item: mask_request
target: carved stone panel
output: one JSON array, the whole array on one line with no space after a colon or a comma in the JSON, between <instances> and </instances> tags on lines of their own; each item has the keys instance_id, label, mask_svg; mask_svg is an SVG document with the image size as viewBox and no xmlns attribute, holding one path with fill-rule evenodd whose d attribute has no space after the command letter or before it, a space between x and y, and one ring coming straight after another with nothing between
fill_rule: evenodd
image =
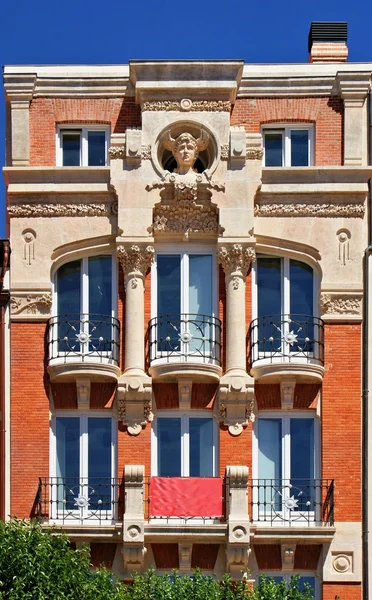
<instances>
[{"instance_id":1,"label":"carved stone panel","mask_svg":"<svg viewBox=\"0 0 372 600\"><path fill-rule=\"evenodd\" d=\"M24 291L14 291L11 295L10 302L11 320L25 320L42 321L46 320L51 316L52 300L52 294L48 291L41 290L36 292Z\"/></svg>"}]
</instances>

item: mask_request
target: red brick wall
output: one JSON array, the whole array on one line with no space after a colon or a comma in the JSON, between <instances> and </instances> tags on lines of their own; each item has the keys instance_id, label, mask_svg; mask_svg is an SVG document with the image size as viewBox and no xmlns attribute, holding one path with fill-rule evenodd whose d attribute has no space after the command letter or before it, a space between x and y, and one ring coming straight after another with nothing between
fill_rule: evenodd
<instances>
[{"instance_id":1,"label":"red brick wall","mask_svg":"<svg viewBox=\"0 0 372 600\"><path fill-rule=\"evenodd\" d=\"M361 584L357 583L344 584L334 583L323 583L323 600L334 600L338 596L342 600L361 600L362 596L362 588Z\"/></svg>"},{"instance_id":2,"label":"red brick wall","mask_svg":"<svg viewBox=\"0 0 372 600\"><path fill-rule=\"evenodd\" d=\"M56 164L56 124L98 123L110 125L112 133L123 133L130 126L139 126L141 122L140 108L135 103L134 98L126 98L94 99L83 99L37 98L32 101L30 107L30 166L52 166Z\"/></svg>"},{"instance_id":3,"label":"red brick wall","mask_svg":"<svg viewBox=\"0 0 372 600\"><path fill-rule=\"evenodd\" d=\"M25 518L30 516L37 492L39 476L46 478L49 474L49 404L48 391L49 379L44 380L45 372L44 364L45 356L45 323L25 323L20 322L11 324L11 351L12 355L11 370L11 438L11 514L20 518Z\"/></svg>"},{"instance_id":4,"label":"red brick wall","mask_svg":"<svg viewBox=\"0 0 372 600\"><path fill-rule=\"evenodd\" d=\"M151 424L147 424L142 430L138 436L129 435L126 427L119 422L118 435L118 476L120 479L123 475L125 465L145 465L145 476L151 476Z\"/></svg>"},{"instance_id":5,"label":"red brick wall","mask_svg":"<svg viewBox=\"0 0 372 600\"><path fill-rule=\"evenodd\" d=\"M238 99L234 106L231 119L231 125L243 125L248 133L259 133L262 125L270 123L288 123L292 122L315 123L315 165L343 165L343 101L337 97L310 97L308 98L270 98Z\"/></svg>"},{"instance_id":6,"label":"red brick wall","mask_svg":"<svg viewBox=\"0 0 372 600\"><path fill-rule=\"evenodd\" d=\"M325 366L326 370L323 383L322 404L322 478L335 479L335 521L361 521L361 501L360 496L361 482L361 328L359 324L336 324L326 324L325 331Z\"/></svg>"},{"instance_id":7,"label":"red brick wall","mask_svg":"<svg viewBox=\"0 0 372 600\"><path fill-rule=\"evenodd\" d=\"M250 422L247 427L244 428L242 433L238 436L232 436L229 432L227 427L221 424L219 433L220 439L220 477L225 475L226 466L242 465L251 468L252 460L252 425Z\"/></svg>"}]
</instances>

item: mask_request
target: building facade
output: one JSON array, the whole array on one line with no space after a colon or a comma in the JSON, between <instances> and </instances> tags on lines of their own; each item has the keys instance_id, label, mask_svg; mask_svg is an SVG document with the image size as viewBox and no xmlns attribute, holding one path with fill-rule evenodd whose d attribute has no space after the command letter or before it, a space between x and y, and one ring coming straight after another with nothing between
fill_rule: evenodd
<instances>
[{"instance_id":1,"label":"building facade","mask_svg":"<svg viewBox=\"0 0 372 600\"><path fill-rule=\"evenodd\" d=\"M4 392L4 417L11 422L3 442L10 448L6 468L5 514L41 518L45 527L56 526L66 531L75 544L90 543L93 565L104 563L125 581L133 571L155 566L159 573L176 568L188 574L196 567L220 577L227 571L237 578L248 569L255 580L262 572L284 579L297 572L312 585L316 599L360 600L362 595L362 468L362 370L363 258L368 244L369 104L372 64L347 64L346 24L313 24L309 38L310 63L298 65L252 65L237 61L133 61L123 66L6 66L3 73L7 105L7 206L12 257L10 288L10 384Z\"/></svg>"}]
</instances>

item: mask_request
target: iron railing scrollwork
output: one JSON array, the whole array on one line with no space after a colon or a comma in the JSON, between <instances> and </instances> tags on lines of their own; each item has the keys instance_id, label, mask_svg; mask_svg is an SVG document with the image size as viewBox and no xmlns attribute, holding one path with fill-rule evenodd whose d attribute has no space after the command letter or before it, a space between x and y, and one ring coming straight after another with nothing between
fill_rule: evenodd
<instances>
[{"instance_id":1,"label":"iron railing scrollwork","mask_svg":"<svg viewBox=\"0 0 372 600\"><path fill-rule=\"evenodd\" d=\"M170 362L178 358L184 361L191 361L195 360L204 363L221 364L221 322L218 318L206 315L190 314L180 314L176 315L164 315L151 319L149 323L148 334L149 345L148 354L149 365L155 360L160 358Z\"/></svg>"},{"instance_id":2,"label":"iron railing scrollwork","mask_svg":"<svg viewBox=\"0 0 372 600\"><path fill-rule=\"evenodd\" d=\"M116 318L104 315L86 314L70 314L54 316L48 320L48 362L63 358L66 362L75 359L81 362L92 359L101 362L108 362L119 365L120 322Z\"/></svg>"},{"instance_id":3,"label":"iron railing scrollwork","mask_svg":"<svg viewBox=\"0 0 372 600\"><path fill-rule=\"evenodd\" d=\"M250 339L250 364L253 365L257 360L266 359L272 362L279 360L285 360L289 362L301 361L312 362L320 365L324 365L324 324L321 318L313 316L289 314L278 314L258 317L251 322L249 335Z\"/></svg>"}]
</instances>

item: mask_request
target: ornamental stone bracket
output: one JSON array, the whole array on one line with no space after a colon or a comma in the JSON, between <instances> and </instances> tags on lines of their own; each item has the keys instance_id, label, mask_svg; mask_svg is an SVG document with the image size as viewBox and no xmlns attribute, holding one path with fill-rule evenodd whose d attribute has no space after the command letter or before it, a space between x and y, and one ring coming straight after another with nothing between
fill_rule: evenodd
<instances>
[{"instance_id":1,"label":"ornamental stone bracket","mask_svg":"<svg viewBox=\"0 0 372 600\"><path fill-rule=\"evenodd\" d=\"M325 321L362 321L362 292L348 291L328 291L325 290L320 293L320 300L321 318Z\"/></svg>"},{"instance_id":2,"label":"ornamental stone bracket","mask_svg":"<svg viewBox=\"0 0 372 600\"><path fill-rule=\"evenodd\" d=\"M281 543L282 572L292 572L294 568L294 563L296 547L296 543Z\"/></svg>"},{"instance_id":3,"label":"ornamental stone bracket","mask_svg":"<svg viewBox=\"0 0 372 600\"><path fill-rule=\"evenodd\" d=\"M117 392L117 408L118 418L127 428L129 434L135 436L139 435L145 425L153 420L152 405L152 379L145 374L142 376L124 375L119 378Z\"/></svg>"},{"instance_id":4,"label":"ornamental stone bracket","mask_svg":"<svg viewBox=\"0 0 372 600\"><path fill-rule=\"evenodd\" d=\"M244 466L227 466L226 471L226 476L228 491L228 541L226 550L227 570L236 579L241 578L241 572L247 570L250 550L250 524L248 510L248 467Z\"/></svg>"},{"instance_id":5,"label":"ornamental stone bracket","mask_svg":"<svg viewBox=\"0 0 372 600\"><path fill-rule=\"evenodd\" d=\"M286 379L283 379L280 383L281 406L282 410L289 410L293 409L294 397L296 382L296 378L290 378Z\"/></svg>"},{"instance_id":6,"label":"ornamental stone bracket","mask_svg":"<svg viewBox=\"0 0 372 600\"><path fill-rule=\"evenodd\" d=\"M124 568L127 575L135 571L141 571L144 566L144 561L146 550L144 543L144 466L140 465L126 465L124 472L125 498L125 511L123 521L123 548Z\"/></svg>"},{"instance_id":7,"label":"ornamental stone bracket","mask_svg":"<svg viewBox=\"0 0 372 600\"><path fill-rule=\"evenodd\" d=\"M41 290L37 292L23 291L18 290L11 293L10 302L11 320L14 321L20 320L41 321L45 321L51 316L52 300L52 294L48 291Z\"/></svg>"},{"instance_id":8,"label":"ornamental stone bracket","mask_svg":"<svg viewBox=\"0 0 372 600\"><path fill-rule=\"evenodd\" d=\"M254 387L253 380L247 375L230 375L226 374L220 379L219 396L219 405L220 421L227 426L231 435L236 436L240 435L243 431L243 427L254 420L253 408L254 402Z\"/></svg>"}]
</instances>

